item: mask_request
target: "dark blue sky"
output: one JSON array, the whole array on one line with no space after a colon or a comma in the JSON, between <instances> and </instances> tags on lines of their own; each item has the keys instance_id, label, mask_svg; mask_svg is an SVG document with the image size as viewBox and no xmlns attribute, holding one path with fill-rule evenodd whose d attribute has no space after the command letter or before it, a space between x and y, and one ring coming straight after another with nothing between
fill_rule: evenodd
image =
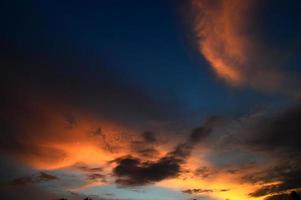
<instances>
[{"instance_id":1,"label":"dark blue sky","mask_svg":"<svg viewBox=\"0 0 301 200\"><path fill-rule=\"evenodd\" d=\"M29 63L37 61L37 68L42 69L46 65L59 76L70 77L74 79L86 79L99 80L108 79L107 74L99 73L98 69L104 69L120 84L143 92L146 96L167 109L162 112L170 112L169 118L188 119L192 116L192 120L199 121L205 116L212 115L223 115L234 116L268 105L278 104L286 100L271 94L264 94L249 89L231 88L216 78L210 67L198 52L194 43L195 39L192 32L189 12L189 3L170 1L91 1L84 3L80 1L75 1L71 4L64 1L32 1L30 2L10 2L2 8L6 9L2 15L3 41L4 47L13 52L13 56L25 58ZM292 35L286 34L285 29L292 29L289 33L294 34L294 21L279 23L284 29L278 29L277 23L269 18L269 13L274 12L275 8L271 7L267 8L263 7L264 12L262 26L269 24L267 31L276 32L272 38L268 38L272 45L276 41L288 40ZM277 12L280 6L276 5ZM289 20L291 15L286 16Z\"/></svg>"}]
</instances>

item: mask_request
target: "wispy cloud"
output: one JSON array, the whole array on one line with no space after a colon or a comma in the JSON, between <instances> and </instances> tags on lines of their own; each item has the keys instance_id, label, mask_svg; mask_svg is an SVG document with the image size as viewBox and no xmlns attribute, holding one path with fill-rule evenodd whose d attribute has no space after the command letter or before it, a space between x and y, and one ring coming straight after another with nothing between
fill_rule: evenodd
<instances>
[{"instance_id":1,"label":"wispy cloud","mask_svg":"<svg viewBox=\"0 0 301 200\"><path fill-rule=\"evenodd\" d=\"M232 86L240 87L249 86L260 90L278 92L293 96L300 96L299 80L287 71L285 64L280 64L283 57L282 53L268 48L260 39L256 32L256 27L253 22L256 11L256 6L260 2L248 0L244 1L236 0L193 0L193 6L196 12L195 23L195 30L197 37L199 50L212 67L218 76Z\"/></svg>"}]
</instances>

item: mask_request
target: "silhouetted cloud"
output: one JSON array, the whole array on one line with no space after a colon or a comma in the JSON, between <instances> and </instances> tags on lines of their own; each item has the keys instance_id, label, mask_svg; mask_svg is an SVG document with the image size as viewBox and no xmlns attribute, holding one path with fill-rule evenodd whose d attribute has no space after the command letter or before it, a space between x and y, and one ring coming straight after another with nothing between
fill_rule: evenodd
<instances>
[{"instance_id":1,"label":"silhouetted cloud","mask_svg":"<svg viewBox=\"0 0 301 200\"><path fill-rule=\"evenodd\" d=\"M114 174L117 178L116 183L124 185L135 186L147 184L160 181L169 178L177 176L180 171L180 166L181 160L174 159L173 157L165 157L156 162L142 162L137 158L125 157L127 158L122 158L117 162L118 166L114 168Z\"/></svg>"},{"instance_id":2,"label":"silhouetted cloud","mask_svg":"<svg viewBox=\"0 0 301 200\"><path fill-rule=\"evenodd\" d=\"M184 193L191 194L202 194L206 193L221 192L226 192L231 190L229 189L222 189L218 190L212 189L207 189L196 188L192 189L189 189L181 191Z\"/></svg>"},{"instance_id":3,"label":"silhouetted cloud","mask_svg":"<svg viewBox=\"0 0 301 200\"><path fill-rule=\"evenodd\" d=\"M249 181L251 181L254 183L259 182L263 182L267 183L275 181L279 181L280 183L267 186L264 186L255 191L249 194L253 197L257 197L264 196L270 194L285 192L292 189L296 189L301 187L301 182L300 178L301 174L301 164L299 159L296 163L290 163L282 164L282 166L278 166L267 170L255 175L251 177L249 177Z\"/></svg>"},{"instance_id":4,"label":"silhouetted cloud","mask_svg":"<svg viewBox=\"0 0 301 200\"><path fill-rule=\"evenodd\" d=\"M54 180L58 179L58 177L44 172L40 172L40 176L39 174L38 179L40 181L47 181Z\"/></svg>"},{"instance_id":5,"label":"silhouetted cloud","mask_svg":"<svg viewBox=\"0 0 301 200\"><path fill-rule=\"evenodd\" d=\"M59 179L58 177L44 172L40 172L38 175L32 176L28 176L17 178L13 180L12 180L10 184L16 186L23 186L25 185L37 183L50 181L54 180L58 180Z\"/></svg>"},{"instance_id":6,"label":"silhouetted cloud","mask_svg":"<svg viewBox=\"0 0 301 200\"><path fill-rule=\"evenodd\" d=\"M204 166L202 167L201 167L197 169L196 170L194 174L197 176L204 178L207 178L217 173L215 170L208 168L210 167Z\"/></svg>"},{"instance_id":7,"label":"silhouetted cloud","mask_svg":"<svg viewBox=\"0 0 301 200\"><path fill-rule=\"evenodd\" d=\"M89 181L90 180L92 181L99 180L102 182L107 182L106 177L107 176L99 173L91 173L93 174L88 174L87 176Z\"/></svg>"},{"instance_id":8,"label":"silhouetted cloud","mask_svg":"<svg viewBox=\"0 0 301 200\"><path fill-rule=\"evenodd\" d=\"M300 198L301 197L296 197L296 193L299 196L301 195L299 193L299 195L294 191L290 193L291 194L287 193L279 194L271 195L265 198L264 200L300 200Z\"/></svg>"},{"instance_id":9,"label":"silhouetted cloud","mask_svg":"<svg viewBox=\"0 0 301 200\"><path fill-rule=\"evenodd\" d=\"M211 193L215 190L209 189L189 189L182 191L182 192L190 194L198 194L207 193Z\"/></svg>"},{"instance_id":10,"label":"silhouetted cloud","mask_svg":"<svg viewBox=\"0 0 301 200\"><path fill-rule=\"evenodd\" d=\"M301 137L300 133L301 125L301 109L300 104L283 112L274 115L269 118L266 118L261 121L258 128L259 128L258 133L251 141L252 145L262 150L270 152L271 151L279 151L294 155L300 154L301 152L300 145L301 147Z\"/></svg>"},{"instance_id":11,"label":"silhouetted cloud","mask_svg":"<svg viewBox=\"0 0 301 200\"><path fill-rule=\"evenodd\" d=\"M259 197L267 195L281 193L301 187L301 181L299 177L301 176L301 160L299 155L301 154L301 135L299 134L301 129L301 110L299 104L282 112L270 114L260 115L254 118L250 118L248 124L241 124L241 126L247 128L239 130L242 132L246 131L251 123L251 130L248 135L241 135L244 137L242 141L243 147L248 150L260 153L270 157L274 162L273 166L264 168L259 171L248 174L243 177L243 181L251 183L273 183L277 182L279 183L266 186L263 186L255 191L248 194L253 197Z\"/></svg>"},{"instance_id":12,"label":"silhouetted cloud","mask_svg":"<svg viewBox=\"0 0 301 200\"><path fill-rule=\"evenodd\" d=\"M276 195L272 195L265 198L264 200L290 200L290 196L287 194L274 194Z\"/></svg>"},{"instance_id":13,"label":"silhouetted cloud","mask_svg":"<svg viewBox=\"0 0 301 200\"><path fill-rule=\"evenodd\" d=\"M158 144L159 141L157 139L154 132L146 131L141 134L141 138L142 137L140 140L136 140L131 143L131 145L132 151L136 153L140 156L145 157L154 157L158 155L159 155L159 151L155 148L155 145Z\"/></svg>"},{"instance_id":14,"label":"silhouetted cloud","mask_svg":"<svg viewBox=\"0 0 301 200\"><path fill-rule=\"evenodd\" d=\"M74 166L77 168L85 172L93 173L94 172L100 172L104 169L101 167L89 167L85 165L77 165L79 166Z\"/></svg>"},{"instance_id":15,"label":"silhouetted cloud","mask_svg":"<svg viewBox=\"0 0 301 200\"><path fill-rule=\"evenodd\" d=\"M181 164L183 164L188 156L189 156L194 146L200 141L208 136L210 129L206 127L202 127L200 128L194 129L187 139L188 140L184 143L177 145L174 150L169 152L164 156L156 161L143 161L139 158L135 158L131 156L128 156L117 159L115 161L118 165L114 168L113 172L116 177L116 183L123 185L132 186L136 186L148 184L160 181L169 178L176 177L180 173L181 169Z\"/></svg>"}]
</instances>

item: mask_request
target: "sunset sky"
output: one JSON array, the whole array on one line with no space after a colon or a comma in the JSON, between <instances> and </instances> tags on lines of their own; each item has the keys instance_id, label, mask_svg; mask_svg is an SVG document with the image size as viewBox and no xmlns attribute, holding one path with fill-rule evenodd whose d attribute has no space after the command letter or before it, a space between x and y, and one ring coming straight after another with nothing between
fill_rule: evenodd
<instances>
[{"instance_id":1,"label":"sunset sky","mask_svg":"<svg viewBox=\"0 0 301 200\"><path fill-rule=\"evenodd\" d=\"M0 100L0 190L1 198L11 200L56 200L63 198L70 200L82 200L87 197L98 200L288 200L286 195L293 191L301 192L301 0L80 0L68 1L44 0L20 1L8 0L1 3L0 60L1 71Z\"/></svg>"}]
</instances>

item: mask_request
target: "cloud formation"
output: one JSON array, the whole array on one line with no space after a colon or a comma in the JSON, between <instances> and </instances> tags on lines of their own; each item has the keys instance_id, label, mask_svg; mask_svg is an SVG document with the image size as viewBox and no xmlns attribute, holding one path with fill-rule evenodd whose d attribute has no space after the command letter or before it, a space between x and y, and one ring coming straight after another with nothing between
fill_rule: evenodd
<instances>
[{"instance_id":1,"label":"cloud formation","mask_svg":"<svg viewBox=\"0 0 301 200\"><path fill-rule=\"evenodd\" d=\"M250 86L260 90L280 92L289 95L296 96L300 96L300 88L298 84L297 78L290 74L285 69L285 64L279 65L283 56L280 52L276 53L268 48L261 40L256 26L254 20L256 20L257 5L262 2L249 0L244 1L236 0L193 0L193 7L196 13L195 22L195 30L197 37L199 50L212 67L218 76L232 86Z\"/></svg>"},{"instance_id":2,"label":"cloud formation","mask_svg":"<svg viewBox=\"0 0 301 200\"><path fill-rule=\"evenodd\" d=\"M21 186L29 184L39 183L44 182L55 180L56 180L60 179L58 177L44 172L40 172L38 175L32 176L28 176L17 178L12 181L11 180L11 185L16 186Z\"/></svg>"},{"instance_id":3,"label":"cloud formation","mask_svg":"<svg viewBox=\"0 0 301 200\"><path fill-rule=\"evenodd\" d=\"M218 190L208 189L195 188L193 189L189 189L181 191L184 193L191 194L200 194L205 193L220 192L226 192L230 190L228 189L222 189Z\"/></svg>"},{"instance_id":4,"label":"cloud formation","mask_svg":"<svg viewBox=\"0 0 301 200\"><path fill-rule=\"evenodd\" d=\"M130 186L137 186L154 183L168 178L172 178L178 176L181 170L181 166L189 155L196 144L203 139L207 137L210 131L207 127L202 127L194 130L192 132L189 136L186 142L178 145L174 149L174 150L169 152L164 156L156 161L143 161L139 158L128 156L116 159L115 162L117 165L113 170L113 172L116 177L116 183L123 185Z\"/></svg>"},{"instance_id":5,"label":"cloud formation","mask_svg":"<svg viewBox=\"0 0 301 200\"><path fill-rule=\"evenodd\" d=\"M301 176L301 160L300 158L301 152L300 148L301 144L300 132L301 114L300 104L277 112L261 112L242 117L219 125L212 131L210 143L214 149L208 158L214 161L216 155L219 162L213 163L219 172L225 170L234 176L239 175L242 183L252 184L256 186L249 194L250 197L258 197L262 198L271 195L286 193L292 190L296 190L301 187L301 182L299 177ZM200 176L210 174L208 168L199 168ZM224 156L226 161L228 152L233 160L229 163L224 164L222 161ZM239 158L241 154L244 159Z\"/></svg>"}]
</instances>

